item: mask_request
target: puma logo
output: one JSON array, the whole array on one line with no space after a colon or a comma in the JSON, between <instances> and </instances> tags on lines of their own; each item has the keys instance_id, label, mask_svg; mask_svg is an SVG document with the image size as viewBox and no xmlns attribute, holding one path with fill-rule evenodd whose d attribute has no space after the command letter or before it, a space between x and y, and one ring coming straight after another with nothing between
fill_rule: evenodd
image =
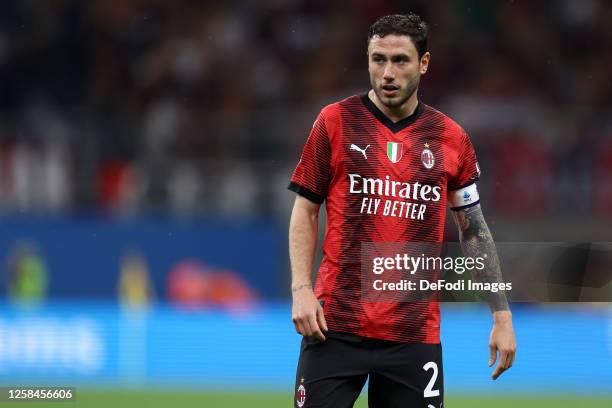
<instances>
[{"instance_id":1,"label":"puma logo","mask_svg":"<svg viewBox=\"0 0 612 408\"><path fill-rule=\"evenodd\" d=\"M367 145L364 149L360 149L357 145L351 143L350 150L354 150L358 151L363 154L364 157L367 161L367 156L366 151L370 146L371 145Z\"/></svg>"}]
</instances>

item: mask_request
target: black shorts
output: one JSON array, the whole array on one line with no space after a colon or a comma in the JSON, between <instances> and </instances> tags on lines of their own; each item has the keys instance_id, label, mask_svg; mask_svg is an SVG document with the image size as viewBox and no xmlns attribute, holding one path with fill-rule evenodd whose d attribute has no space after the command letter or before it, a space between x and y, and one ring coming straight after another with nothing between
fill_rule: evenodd
<instances>
[{"instance_id":1,"label":"black shorts","mask_svg":"<svg viewBox=\"0 0 612 408\"><path fill-rule=\"evenodd\" d=\"M352 408L369 376L368 395L368 404L370 408L404 407L435 408L443 408L443 384L442 351L441 344L402 343L361 337L347 334L329 333L326 341L322 342L310 337L304 337L302 341L295 386L294 406L298 408Z\"/></svg>"}]
</instances>

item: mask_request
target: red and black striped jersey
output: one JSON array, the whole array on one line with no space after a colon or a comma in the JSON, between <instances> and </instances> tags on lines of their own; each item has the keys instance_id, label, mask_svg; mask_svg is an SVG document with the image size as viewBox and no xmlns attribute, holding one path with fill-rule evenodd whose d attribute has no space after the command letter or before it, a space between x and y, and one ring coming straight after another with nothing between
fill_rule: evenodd
<instances>
[{"instance_id":1,"label":"red and black striped jersey","mask_svg":"<svg viewBox=\"0 0 612 408\"><path fill-rule=\"evenodd\" d=\"M462 208L479 203L474 184L480 175L475 153L467 134L459 125L437 110L419 102L414 114L398 122L393 122L366 95L354 96L325 107L315 121L289 185L290 189L316 203L325 203L327 215L323 254L315 285L315 295L323 302L326 319L330 331L350 333L361 336L403 342L439 343L439 302L430 300L409 302L369 301L361 297L361 250L364 243L442 242L447 199L453 208Z\"/></svg>"}]
</instances>

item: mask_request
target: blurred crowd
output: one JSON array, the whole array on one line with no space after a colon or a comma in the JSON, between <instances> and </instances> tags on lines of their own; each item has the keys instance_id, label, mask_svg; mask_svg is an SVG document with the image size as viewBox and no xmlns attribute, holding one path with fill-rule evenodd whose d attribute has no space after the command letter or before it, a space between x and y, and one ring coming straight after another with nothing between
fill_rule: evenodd
<instances>
[{"instance_id":1,"label":"blurred crowd","mask_svg":"<svg viewBox=\"0 0 612 408\"><path fill-rule=\"evenodd\" d=\"M414 10L430 23L431 66L421 85L421 99L459 121L473 137L483 170L482 190L494 212L502 217L585 216L608 219L612 213L612 91L612 3L603 0L513 1L380 1L264 0L260 1L64 0L49 2L26 0L0 4L0 209L5 212L52 213L92 209L124 214L151 210L192 215L252 216L285 213L289 200L285 188L314 117L323 105L369 89L365 52L367 27L380 15Z\"/></svg>"}]
</instances>

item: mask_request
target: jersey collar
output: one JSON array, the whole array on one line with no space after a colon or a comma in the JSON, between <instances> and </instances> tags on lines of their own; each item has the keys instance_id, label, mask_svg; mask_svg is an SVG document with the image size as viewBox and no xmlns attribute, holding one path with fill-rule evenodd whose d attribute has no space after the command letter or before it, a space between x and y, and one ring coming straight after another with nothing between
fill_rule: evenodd
<instances>
[{"instance_id":1,"label":"jersey collar","mask_svg":"<svg viewBox=\"0 0 612 408\"><path fill-rule=\"evenodd\" d=\"M367 93L361 95L362 102L369 111L385 126L394 133L396 133L404 129L416 121L420 116L424 109L423 104L419 100L417 106L417 107L413 114L397 122L394 122L387 117L370 99Z\"/></svg>"}]
</instances>

